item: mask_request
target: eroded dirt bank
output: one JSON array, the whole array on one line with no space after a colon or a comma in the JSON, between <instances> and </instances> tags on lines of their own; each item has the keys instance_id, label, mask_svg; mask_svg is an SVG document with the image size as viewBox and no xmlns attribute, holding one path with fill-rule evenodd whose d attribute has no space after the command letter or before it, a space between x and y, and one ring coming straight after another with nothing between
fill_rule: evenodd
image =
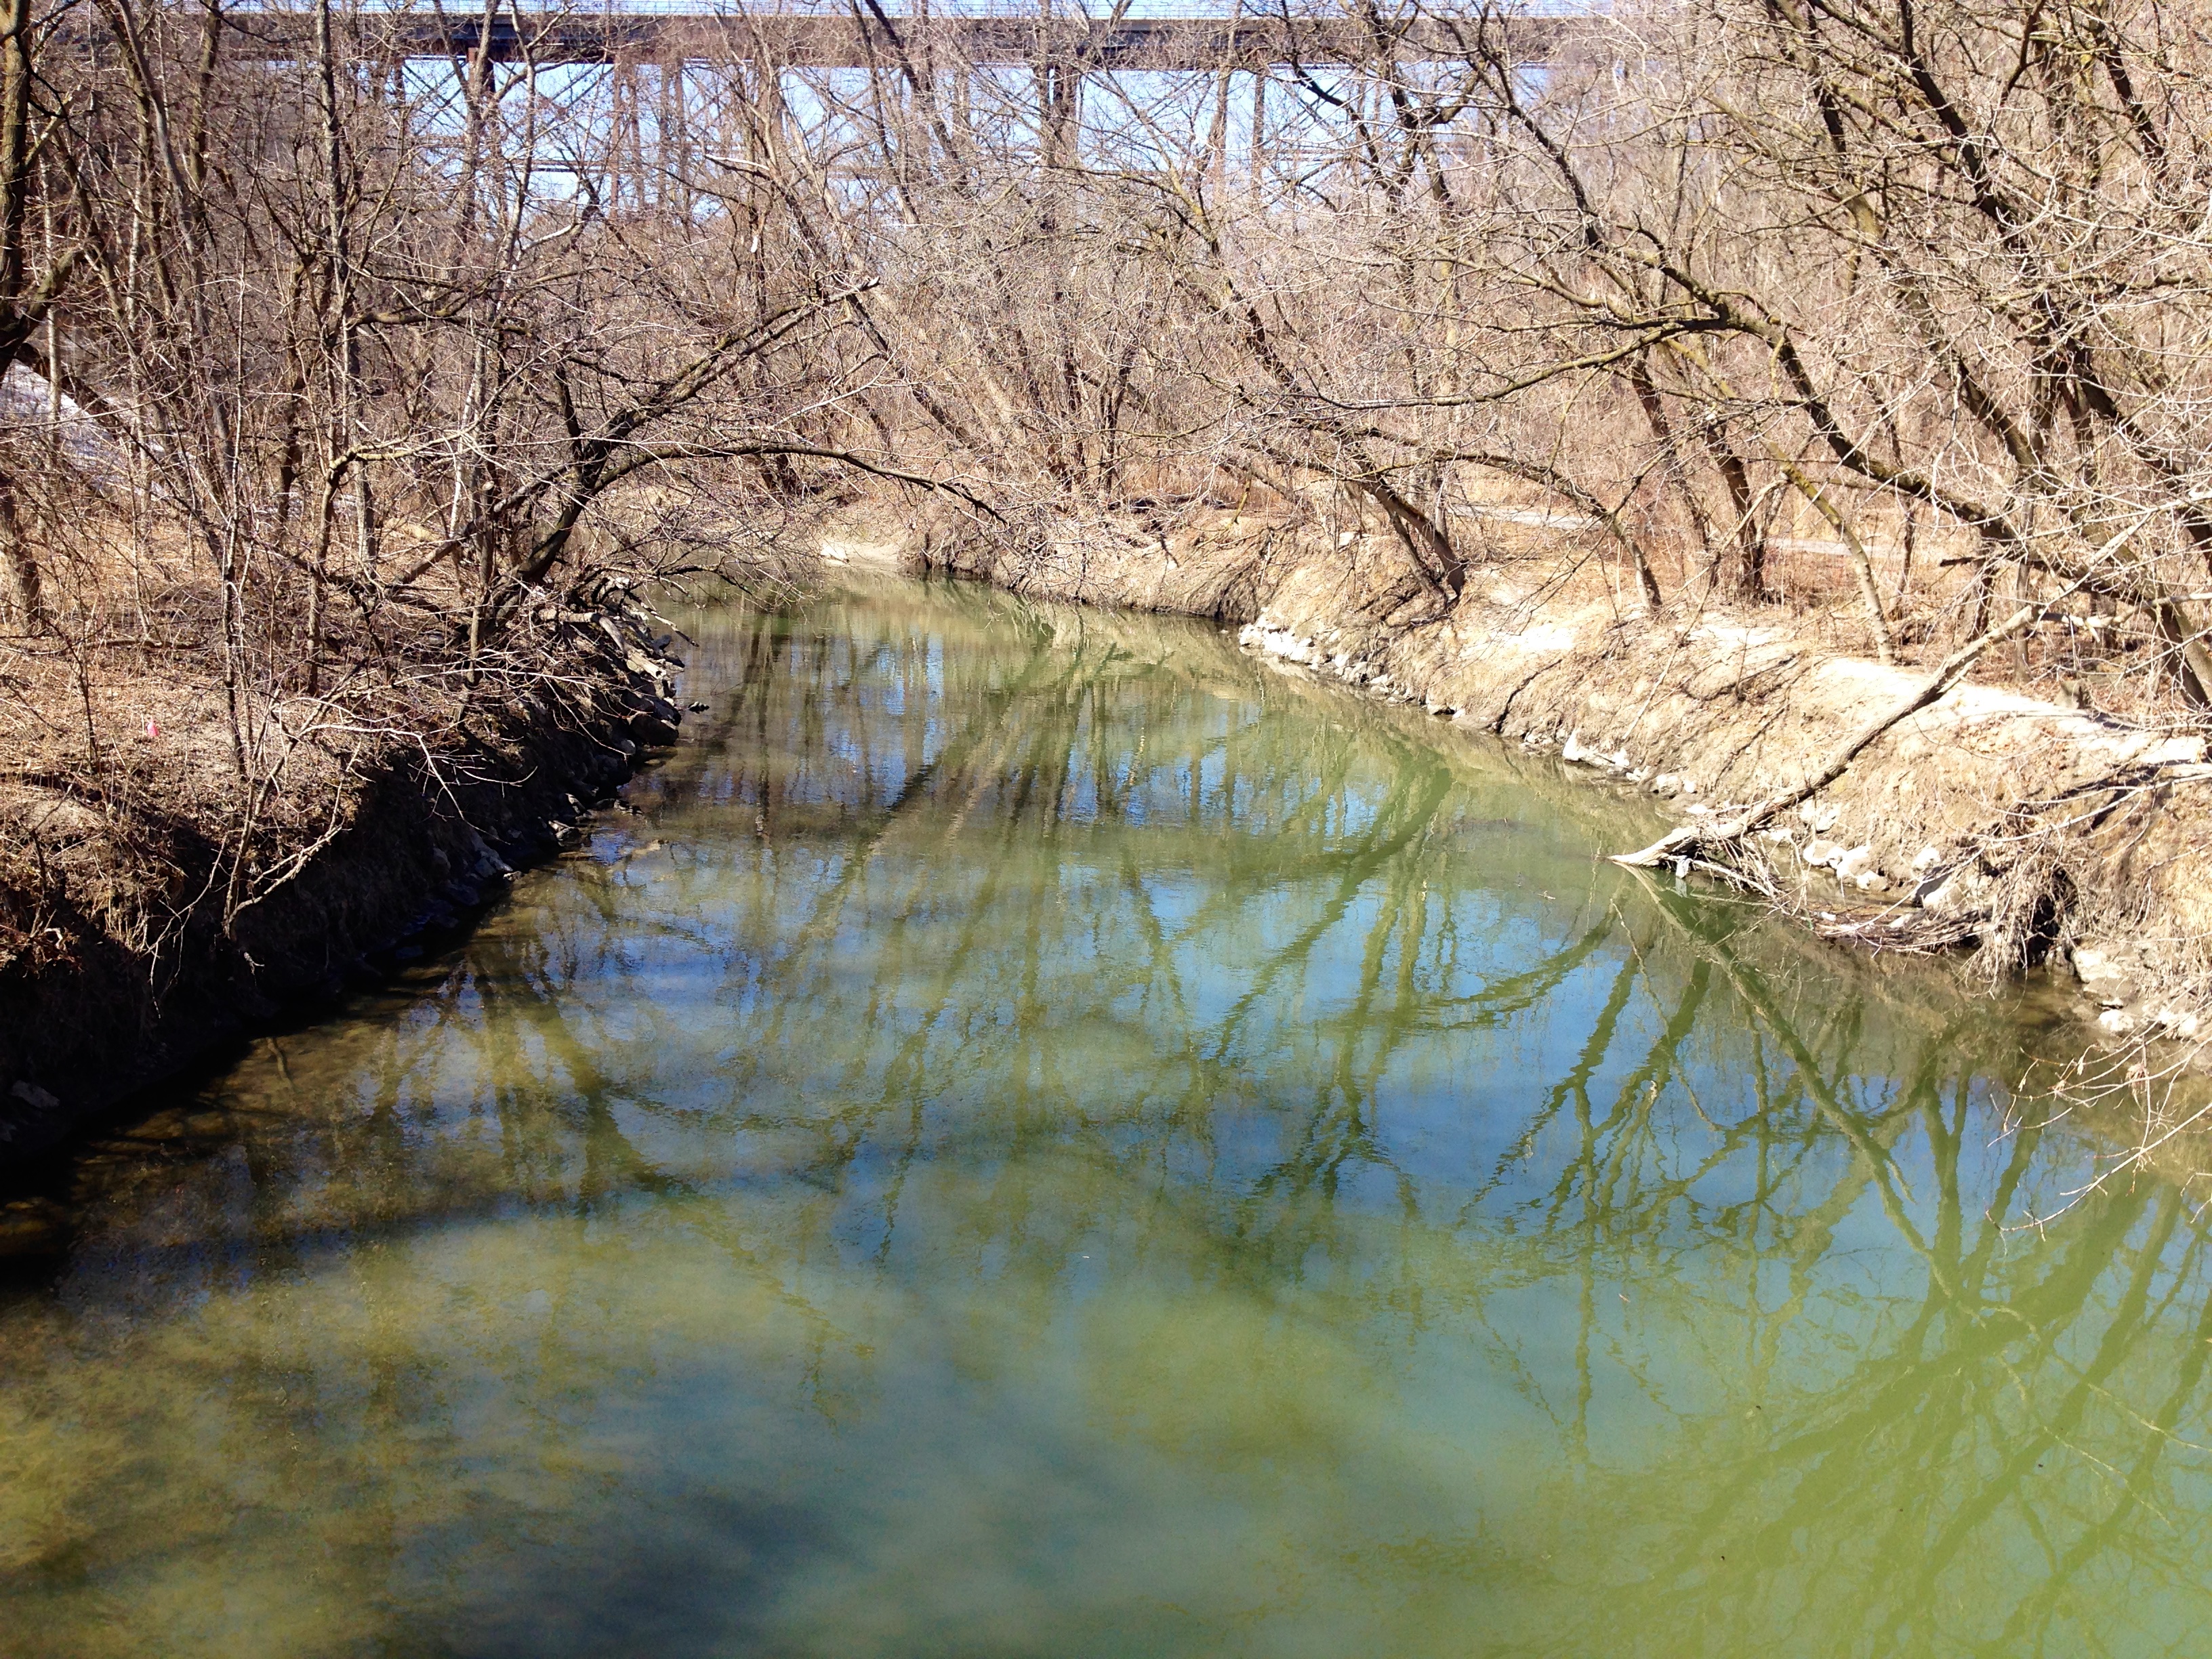
<instances>
[{"instance_id":1,"label":"eroded dirt bank","mask_svg":"<svg viewBox=\"0 0 2212 1659\"><path fill-rule=\"evenodd\" d=\"M1135 519L1065 524L1020 543L927 512L898 514L853 510L824 527L821 550L829 560L951 571L1045 596L1206 617L1238 627L1246 645L1301 672L1334 678L1651 792L1684 818L1761 800L1808 777L1840 744L1925 683L1928 668L1885 665L1838 650L1829 622L1775 607L1745 612L1709 604L1648 613L1588 561L1575 580L1558 578L1559 560L1508 561L1475 570L1455 602L1413 588L1387 535L1200 514L1170 529ZM2194 1040L2212 1021L2212 770L2201 735L2131 726L2109 716L1969 680L1881 737L1834 783L1760 836L1756 848L1792 907L1816 930L1877 949L1968 947L1993 975L2046 967L2109 1037Z\"/></svg>"},{"instance_id":2,"label":"eroded dirt bank","mask_svg":"<svg viewBox=\"0 0 2212 1659\"><path fill-rule=\"evenodd\" d=\"M820 546L829 560L954 572L1047 597L1213 617L1289 671L1338 679L1650 793L1681 817L1722 811L1790 785L1925 673L1852 657L1786 612L1675 608L1655 616L1619 601L1607 582L1542 580L1540 562L1478 571L1455 604L1408 591L1388 538L1242 520L1228 511L1165 532L1138 520L1074 524L1025 545L927 514L896 515L878 506L828 523ZM100 806L56 785L13 785L9 817L36 824L51 885L37 921L50 937L0 968L0 1168L52 1140L126 1094L295 1003L331 996L422 932L449 927L635 769L642 748L674 734L668 669L641 623L580 657L572 682L535 704L486 710L464 746L434 758L398 746L357 791L343 830L278 891L222 927L205 898L219 848L177 835L160 888L118 882L101 861ZM2047 965L2110 1036L2194 1038L2212 1019L2212 768L2199 735L2130 727L2106 716L1970 682L1898 726L1762 844L1811 926L1875 948L1978 944L1996 968Z\"/></svg>"},{"instance_id":3,"label":"eroded dirt bank","mask_svg":"<svg viewBox=\"0 0 2212 1659\"><path fill-rule=\"evenodd\" d=\"M516 866L554 849L587 807L632 774L647 748L672 740L678 715L668 697L673 664L646 617L586 618L562 669L534 700L487 704L433 748L416 741L389 742L343 793L335 833L301 846L297 871L246 908L222 905L224 845L176 799L152 788L120 805L53 780L7 785L6 819L36 841L40 890L7 895L18 947L0 966L0 1174L125 1097L255 1025L366 981L493 896Z\"/></svg>"}]
</instances>

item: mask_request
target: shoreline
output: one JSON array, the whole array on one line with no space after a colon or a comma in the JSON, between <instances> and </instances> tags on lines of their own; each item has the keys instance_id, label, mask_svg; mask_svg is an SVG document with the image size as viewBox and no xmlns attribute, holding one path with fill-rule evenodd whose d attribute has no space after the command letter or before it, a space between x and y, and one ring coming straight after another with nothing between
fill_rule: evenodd
<instances>
[{"instance_id":1,"label":"shoreline","mask_svg":"<svg viewBox=\"0 0 2212 1659\"><path fill-rule=\"evenodd\" d=\"M1071 556L1021 560L930 523L831 525L818 549L823 563L965 577L1040 598L1212 619L1259 657L1573 763L1686 819L1753 798L1781 781L1913 676L1717 610L1687 619L1473 586L1443 616L1410 621L1375 606L1388 548L1322 549L1229 535L1141 538L1088 525ZM676 732L671 659L634 612L618 650L589 655L591 720L549 696L445 760L461 781L394 763L366 784L347 828L232 939L192 934L159 972L85 927L83 954L64 967L0 975L0 1176L234 1042L377 982L433 938L464 930L518 868L545 858ZM1911 914L1947 917L1962 943L1997 925L2020 861L2072 891L2040 957L2092 1040L2112 1045L2196 1037L2212 980L2197 941L2212 933L2212 816L2184 786L2212 777L2202 738L2124 729L2084 713L1970 682L1888 736L1768 844L1800 886L1797 917L1820 935L1881 951L1885 921ZM2119 931L2112 874L2087 867L2116 827L2157 881L2140 889L2135 930ZM2052 802L2085 803L2064 846L1995 868L1991 848L2034 839L2022 820ZM1946 776L1932 779L1926 762L1940 744Z\"/></svg>"},{"instance_id":2,"label":"shoreline","mask_svg":"<svg viewBox=\"0 0 2212 1659\"><path fill-rule=\"evenodd\" d=\"M112 916L74 902L59 917L68 957L58 963L0 973L0 1178L7 1176L233 1042L385 980L393 968L422 954L425 941L464 930L520 869L559 852L586 812L602 804L659 749L673 741L681 716L668 698L678 662L658 647L644 616L623 611L612 650L595 629L580 635L568 672L583 690L501 710L431 769L416 752L397 747L358 787L343 829L228 934L187 908L174 916L176 944L160 957L131 949ZM216 868L212 860L184 878L204 891Z\"/></svg>"},{"instance_id":3,"label":"shoreline","mask_svg":"<svg viewBox=\"0 0 2212 1659\"><path fill-rule=\"evenodd\" d=\"M826 562L965 575L1036 597L1209 618L1257 654L1633 786L1682 823L1761 800L1811 775L1838 744L1921 685L1928 671L1848 654L1778 606L1751 611L1716 605L1658 611L1530 579L1534 562L1474 568L1455 603L1404 602L1403 564L1389 538L1373 528L1334 538L1215 513L1170 532L1135 520L1069 521L1023 554L922 513L899 520L861 510L825 524L819 550ZM1790 902L1779 907L1818 935L1863 949L1959 953L1971 945L1992 981L2044 969L2097 1041L2114 1048L2177 1049L2212 1037L2212 760L2203 735L2149 729L1970 678L1887 732L1806 805L1752 838Z\"/></svg>"}]
</instances>

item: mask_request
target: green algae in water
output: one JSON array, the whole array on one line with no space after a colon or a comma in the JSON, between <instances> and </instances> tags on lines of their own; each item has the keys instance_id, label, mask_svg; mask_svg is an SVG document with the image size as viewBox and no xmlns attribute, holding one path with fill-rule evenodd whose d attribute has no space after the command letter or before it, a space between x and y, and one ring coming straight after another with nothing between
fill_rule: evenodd
<instances>
[{"instance_id":1,"label":"green algae in water","mask_svg":"<svg viewBox=\"0 0 2212 1659\"><path fill-rule=\"evenodd\" d=\"M2212 1304L2203 1225L2179 1191L2147 1178L2069 1202L2097 1166L2094 1146L2016 1108L2023 1027L1927 970L1883 971L1593 860L1650 831L1637 806L1513 754L1259 667L1202 628L1031 606L981 589L884 582L780 614L705 612L686 695L712 705L580 854L529 876L460 951L325 1025L263 1043L198 1097L83 1156L84 1209L66 1261L0 1303L0 1653L41 1655L2145 1655L2192 1651L2212 1624L2212 1463L2203 1446Z\"/></svg>"}]
</instances>

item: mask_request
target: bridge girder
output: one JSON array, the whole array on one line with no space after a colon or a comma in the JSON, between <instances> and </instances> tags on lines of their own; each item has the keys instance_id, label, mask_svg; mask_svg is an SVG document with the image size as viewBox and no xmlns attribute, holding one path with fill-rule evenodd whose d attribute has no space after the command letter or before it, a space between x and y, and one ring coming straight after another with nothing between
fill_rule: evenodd
<instances>
[{"instance_id":1,"label":"bridge girder","mask_svg":"<svg viewBox=\"0 0 2212 1659\"><path fill-rule=\"evenodd\" d=\"M349 57L389 60L465 58L486 46L494 60L563 64L748 61L792 68L896 65L903 52L919 66L1056 64L1087 70L1262 70L1294 64L1319 67L1395 60L1443 62L1501 48L1521 64L1547 62L1585 19L1551 16L1492 22L1486 42L1472 25L1428 16L1394 28L1380 40L1366 24L1347 18L1133 17L1117 21L1015 15L892 18L889 29L873 17L732 11L716 13L501 13L487 26L482 15L368 14L343 31ZM228 13L238 52L275 60L306 56L315 49L315 21L311 12Z\"/></svg>"}]
</instances>

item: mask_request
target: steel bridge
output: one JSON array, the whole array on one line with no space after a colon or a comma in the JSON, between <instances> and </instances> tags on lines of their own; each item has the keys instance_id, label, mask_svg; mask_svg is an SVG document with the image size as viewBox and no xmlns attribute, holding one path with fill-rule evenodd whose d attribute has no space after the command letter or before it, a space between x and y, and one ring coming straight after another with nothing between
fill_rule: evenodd
<instances>
[{"instance_id":1,"label":"steel bridge","mask_svg":"<svg viewBox=\"0 0 2212 1659\"><path fill-rule=\"evenodd\" d=\"M1321 66L1382 61L1446 61L1498 52L1527 66L1549 61L1569 39L1597 19L1553 15L1462 22L1431 15L1379 26L1351 17L1149 15L1108 19L1020 15L910 16L732 9L719 11L500 11L484 14L358 11L336 17L336 48L352 58L476 58L555 64L744 60L793 68L922 64L992 66L1051 64L1091 70L1261 70L1291 64ZM240 10L225 14L236 52L280 60L316 52L318 19L308 10Z\"/></svg>"}]
</instances>

